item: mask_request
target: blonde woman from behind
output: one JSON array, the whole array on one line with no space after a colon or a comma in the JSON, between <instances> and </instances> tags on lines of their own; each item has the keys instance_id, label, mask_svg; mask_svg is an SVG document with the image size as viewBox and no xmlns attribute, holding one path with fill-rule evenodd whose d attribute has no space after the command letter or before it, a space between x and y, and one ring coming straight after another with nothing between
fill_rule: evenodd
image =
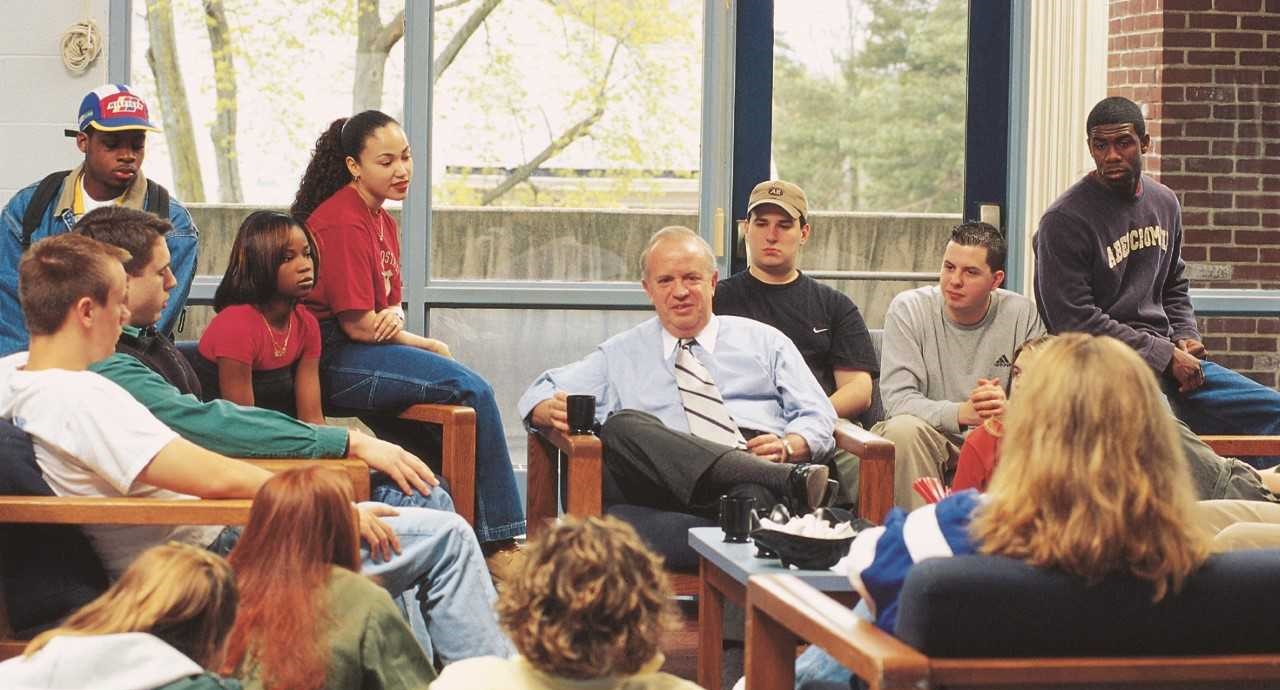
<instances>
[{"instance_id":1,"label":"blonde woman from behind","mask_svg":"<svg viewBox=\"0 0 1280 690\"><path fill-rule=\"evenodd\" d=\"M230 566L216 554L193 546L174 543L152 547L141 554L106 592L67 618L62 625L35 637L20 656L0 664L0 686L9 690L92 688L100 690L239 690L240 684L205 671L220 666L225 640L237 613L237 588Z\"/></svg>"},{"instance_id":2,"label":"blonde woman from behind","mask_svg":"<svg viewBox=\"0 0 1280 690\"><path fill-rule=\"evenodd\" d=\"M1109 337L1063 334L1040 349L1034 366L1021 376L1011 398L999 464L984 495L964 490L914 512L891 511L883 526L862 531L850 549L850 578L862 597L855 611L889 633L895 632L900 591L914 563L924 559L976 553L1001 555L1072 574L1092 583L1116 573L1150 582L1153 601L1177 591L1208 554L1193 518L1193 492L1189 468L1156 379L1149 368L1129 346ZM850 675L820 650L812 649L803 654L797 666L797 680L847 681Z\"/></svg>"},{"instance_id":3,"label":"blonde woman from behind","mask_svg":"<svg viewBox=\"0 0 1280 690\"><path fill-rule=\"evenodd\" d=\"M568 517L530 541L526 566L521 575L505 584L497 606L500 621L520 654L512 659L472 658L448 666L431 688L435 690L691 690L699 686L658 670L665 660L659 649L660 636L672 619L670 588L659 558L649 551L631 527L614 518L591 518L583 520Z\"/></svg>"}]
</instances>

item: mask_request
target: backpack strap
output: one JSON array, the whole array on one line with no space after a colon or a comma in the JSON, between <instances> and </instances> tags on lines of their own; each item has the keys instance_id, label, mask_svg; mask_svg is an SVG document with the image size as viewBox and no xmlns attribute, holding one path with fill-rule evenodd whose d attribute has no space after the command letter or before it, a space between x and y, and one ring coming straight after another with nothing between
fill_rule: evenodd
<instances>
[{"instance_id":1,"label":"backpack strap","mask_svg":"<svg viewBox=\"0 0 1280 690\"><path fill-rule=\"evenodd\" d=\"M39 182L22 219L22 247L24 251L31 246L31 240L43 217L48 207L61 187L70 170L64 170L49 174Z\"/></svg>"},{"instance_id":2,"label":"backpack strap","mask_svg":"<svg viewBox=\"0 0 1280 690\"><path fill-rule=\"evenodd\" d=\"M148 178L144 202L144 210L152 213L165 220L169 220L170 194L165 187Z\"/></svg>"}]
</instances>

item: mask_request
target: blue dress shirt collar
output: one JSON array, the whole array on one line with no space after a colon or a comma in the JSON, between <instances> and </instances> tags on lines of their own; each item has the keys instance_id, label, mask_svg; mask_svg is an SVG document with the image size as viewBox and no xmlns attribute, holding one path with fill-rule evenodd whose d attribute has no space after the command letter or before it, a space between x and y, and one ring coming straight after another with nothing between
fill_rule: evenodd
<instances>
[{"instance_id":1,"label":"blue dress shirt collar","mask_svg":"<svg viewBox=\"0 0 1280 690\"><path fill-rule=\"evenodd\" d=\"M713 314L705 327L694 338L699 346L708 353L714 353L719 329L718 317ZM680 339L670 333L664 327L661 331L662 354L664 361L672 361Z\"/></svg>"}]
</instances>

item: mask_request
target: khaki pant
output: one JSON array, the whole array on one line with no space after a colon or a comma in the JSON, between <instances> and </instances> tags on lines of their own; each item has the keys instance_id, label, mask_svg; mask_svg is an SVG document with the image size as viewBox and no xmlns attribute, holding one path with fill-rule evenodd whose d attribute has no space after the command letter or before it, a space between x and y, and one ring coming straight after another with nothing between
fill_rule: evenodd
<instances>
[{"instance_id":1,"label":"khaki pant","mask_svg":"<svg viewBox=\"0 0 1280 690\"><path fill-rule=\"evenodd\" d=\"M925 505L925 500L911 488L917 478L931 476L943 481L945 471L954 467L960 451L955 441L920 418L910 415L898 415L873 425L872 432L894 443L895 447L894 480L894 505L910 510Z\"/></svg>"},{"instance_id":2,"label":"khaki pant","mask_svg":"<svg viewBox=\"0 0 1280 690\"><path fill-rule=\"evenodd\" d=\"M1197 502L1195 513L1196 523L1211 540L1210 547L1215 552L1255 549L1280 548L1280 504L1261 501L1229 500L1211 500Z\"/></svg>"},{"instance_id":3,"label":"khaki pant","mask_svg":"<svg viewBox=\"0 0 1280 690\"><path fill-rule=\"evenodd\" d=\"M859 495L859 482L860 458L846 451L837 448L829 461L835 470L831 477L839 482L839 490L836 497L835 505L840 506L852 505L857 507Z\"/></svg>"}]
</instances>

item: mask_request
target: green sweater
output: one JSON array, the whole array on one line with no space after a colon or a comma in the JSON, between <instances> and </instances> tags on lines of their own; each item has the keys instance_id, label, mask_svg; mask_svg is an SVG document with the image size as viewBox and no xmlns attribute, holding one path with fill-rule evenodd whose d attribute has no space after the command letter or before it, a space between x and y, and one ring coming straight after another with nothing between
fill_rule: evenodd
<instances>
[{"instance_id":1,"label":"green sweater","mask_svg":"<svg viewBox=\"0 0 1280 690\"><path fill-rule=\"evenodd\" d=\"M276 411L242 406L223 400L203 402L192 395L185 395L138 359L128 354L117 353L92 365L90 369L122 387L147 408L158 419L188 441L212 451L233 457L326 458L345 457L347 450L348 434L345 428L310 425Z\"/></svg>"},{"instance_id":2,"label":"green sweater","mask_svg":"<svg viewBox=\"0 0 1280 690\"><path fill-rule=\"evenodd\" d=\"M333 567L327 585L325 614L329 619L327 633L330 655L324 688L328 690L424 690L436 677L436 672L387 592L366 577L342 568ZM239 674L244 690L264 690L256 665L251 659L243 665Z\"/></svg>"}]
</instances>

